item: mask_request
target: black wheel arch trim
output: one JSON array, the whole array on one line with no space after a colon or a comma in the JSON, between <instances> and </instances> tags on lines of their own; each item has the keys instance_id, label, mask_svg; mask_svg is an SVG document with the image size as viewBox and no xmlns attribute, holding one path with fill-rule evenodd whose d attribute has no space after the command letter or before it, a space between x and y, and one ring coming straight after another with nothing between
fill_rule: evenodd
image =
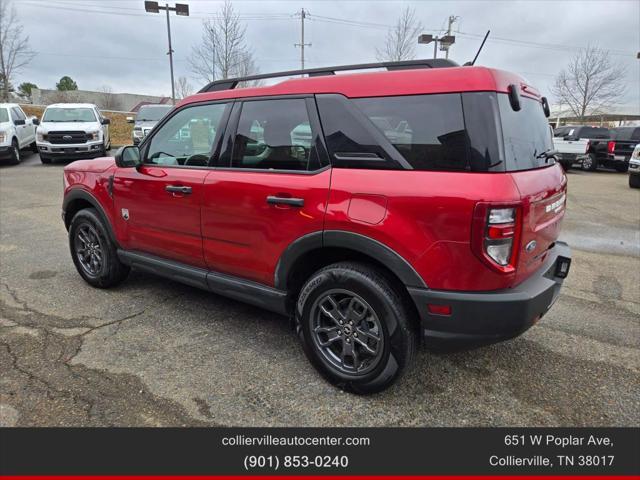
<instances>
[{"instance_id":1,"label":"black wheel arch trim","mask_svg":"<svg viewBox=\"0 0 640 480\"><path fill-rule=\"evenodd\" d=\"M118 249L119 245L117 241L111 224L104 210L97 199L91 194L85 190L78 188L76 188L69 191L65 196L63 201L62 210L63 220L66 228L68 231L72 218L67 218L67 213L68 207L73 201L80 200L88 201L96 210L101 218L111 240Z\"/></svg>"},{"instance_id":2,"label":"black wheel arch trim","mask_svg":"<svg viewBox=\"0 0 640 480\"><path fill-rule=\"evenodd\" d=\"M398 277L407 287L428 288L424 281L406 259L389 247L379 241L367 236L353 232L338 230L325 230L311 233L299 238L290 244L281 255L275 270L274 281L276 289L287 290L287 282L290 274L299 259L305 254L315 249L336 247L349 249L366 254L381 263Z\"/></svg>"}]
</instances>

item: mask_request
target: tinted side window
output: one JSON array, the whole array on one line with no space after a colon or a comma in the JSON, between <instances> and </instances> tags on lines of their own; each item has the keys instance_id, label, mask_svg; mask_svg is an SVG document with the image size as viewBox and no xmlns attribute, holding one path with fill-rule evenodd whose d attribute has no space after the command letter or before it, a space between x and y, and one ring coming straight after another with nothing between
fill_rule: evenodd
<instances>
[{"instance_id":1,"label":"tinted side window","mask_svg":"<svg viewBox=\"0 0 640 480\"><path fill-rule=\"evenodd\" d=\"M353 101L365 114L415 170L463 170L469 168L467 157L469 142L465 127L460 94L435 94L431 95L367 98L357 99Z\"/></svg>"},{"instance_id":2,"label":"tinted side window","mask_svg":"<svg viewBox=\"0 0 640 480\"><path fill-rule=\"evenodd\" d=\"M623 127L621 128L617 128L612 130L612 138L616 140L627 141L640 140L640 128L628 127Z\"/></svg>"},{"instance_id":3,"label":"tinted side window","mask_svg":"<svg viewBox=\"0 0 640 480\"><path fill-rule=\"evenodd\" d=\"M327 147L332 158L333 167L373 169L400 169L404 167L382 147L381 143L387 141L382 133L371 124L363 113L355 107L351 101L339 95L318 95L316 98Z\"/></svg>"},{"instance_id":4,"label":"tinted side window","mask_svg":"<svg viewBox=\"0 0 640 480\"><path fill-rule=\"evenodd\" d=\"M172 117L154 134L145 156L144 163L158 165L181 166L206 166L208 162L227 104L212 104L208 105L198 105L182 109Z\"/></svg>"},{"instance_id":5,"label":"tinted side window","mask_svg":"<svg viewBox=\"0 0 640 480\"><path fill-rule=\"evenodd\" d=\"M608 129L604 128L590 127L583 127L578 129L576 133L580 138L593 139L608 139L611 137L611 133Z\"/></svg>"},{"instance_id":6,"label":"tinted side window","mask_svg":"<svg viewBox=\"0 0 640 480\"><path fill-rule=\"evenodd\" d=\"M232 167L272 170L294 170L311 171L319 168L319 160L312 140L313 136L305 99L288 99L248 101L243 102L232 151Z\"/></svg>"}]
</instances>

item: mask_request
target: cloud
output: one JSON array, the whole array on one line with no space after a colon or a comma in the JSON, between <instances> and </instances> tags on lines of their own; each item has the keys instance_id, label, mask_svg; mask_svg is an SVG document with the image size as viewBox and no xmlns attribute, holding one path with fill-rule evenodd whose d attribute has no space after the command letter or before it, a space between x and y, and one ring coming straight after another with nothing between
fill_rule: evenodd
<instances>
[{"instance_id":1,"label":"cloud","mask_svg":"<svg viewBox=\"0 0 640 480\"><path fill-rule=\"evenodd\" d=\"M548 96L555 76L568 62L577 47L595 44L616 53L612 58L626 66L628 89L623 102L640 110L640 62L634 56L640 48L640 1L585 2L515 1L416 1L412 2L378 1L235 1L234 6L247 25L247 43L252 49L262 72L300 68L300 50L293 45L300 42L300 19L293 15L303 6L309 13L305 26L306 42L313 45L305 49L307 67L375 61L375 48L385 40L385 25L391 25L405 5L413 6L426 31L443 28L449 14L461 17L455 25L456 42L451 51L451 58L461 63L473 57L486 30L491 29L491 35L477 63L522 74ZM103 85L110 85L114 92L170 94L170 81L167 54L166 19L164 14L146 14L141 0L21 0L15 4L33 49L39 53L33 63L22 72L18 81L31 81L42 87L53 87L61 76L70 75L82 89L97 89ZM191 17L171 16L175 69L175 76L193 77L186 62L192 46L200 41L202 19L218 11L221 1L182 1L190 5ZM416 50L419 56L430 58L433 53L431 45L419 45Z\"/></svg>"}]
</instances>

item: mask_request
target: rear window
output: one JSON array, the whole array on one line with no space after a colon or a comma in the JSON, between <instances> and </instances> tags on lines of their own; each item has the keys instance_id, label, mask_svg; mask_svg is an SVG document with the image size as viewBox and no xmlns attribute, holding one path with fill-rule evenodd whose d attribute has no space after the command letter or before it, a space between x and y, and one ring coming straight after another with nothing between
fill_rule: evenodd
<instances>
[{"instance_id":1,"label":"rear window","mask_svg":"<svg viewBox=\"0 0 640 480\"><path fill-rule=\"evenodd\" d=\"M621 128L616 128L612 130L612 137L614 140L627 141L631 141L640 140L640 127L623 127Z\"/></svg>"},{"instance_id":2,"label":"rear window","mask_svg":"<svg viewBox=\"0 0 640 480\"><path fill-rule=\"evenodd\" d=\"M580 127L577 131L578 138L595 139L608 139L611 137L611 133L608 128L588 127Z\"/></svg>"},{"instance_id":3,"label":"rear window","mask_svg":"<svg viewBox=\"0 0 640 480\"><path fill-rule=\"evenodd\" d=\"M548 163L543 153L553 149L553 144L550 129L541 104L536 100L526 97L521 97L521 109L517 111L512 110L507 94L497 94L502 130L504 146L504 156L507 171L525 170L547 166Z\"/></svg>"}]
</instances>

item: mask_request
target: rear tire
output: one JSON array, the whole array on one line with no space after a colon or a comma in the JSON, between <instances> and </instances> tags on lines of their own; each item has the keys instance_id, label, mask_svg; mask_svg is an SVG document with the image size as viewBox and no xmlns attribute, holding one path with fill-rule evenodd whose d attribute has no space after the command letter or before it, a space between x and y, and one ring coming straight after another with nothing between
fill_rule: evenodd
<instances>
[{"instance_id":1,"label":"rear tire","mask_svg":"<svg viewBox=\"0 0 640 480\"><path fill-rule=\"evenodd\" d=\"M593 171L597 170L598 164L597 162L596 155L592 153L590 153L583 159L582 164L582 169L588 171Z\"/></svg>"},{"instance_id":2,"label":"rear tire","mask_svg":"<svg viewBox=\"0 0 640 480\"><path fill-rule=\"evenodd\" d=\"M331 383L344 390L360 394L379 392L387 388L396 381L411 363L417 344L417 336L410 315L411 310L403 298L380 272L365 264L350 262L340 262L328 266L313 274L302 287L296 306L296 327L306 355L315 368Z\"/></svg>"},{"instance_id":3,"label":"rear tire","mask_svg":"<svg viewBox=\"0 0 640 480\"><path fill-rule=\"evenodd\" d=\"M629 177L629 186L632 188L640 188L640 174L630 174Z\"/></svg>"},{"instance_id":4,"label":"rear tire","mask_svg":"<svg viewBox=\"0 0 640 480\"><path fill-rule=\"evenodd\" d=\"M87 283L98 288L108 288L119 284L128 276L130 268L119 261L116 247L111 240L106 227L96 210L91 208L78 211L73 218L69 230L69 244L72 258L78 272Z\"/></svg>"},{"instance_id":5,"label":"rear tire","mask_svg":"<svg viewBox=\"0 0 640 480\"><path fill-rule=\"evenodd\" d=\"M36 142L33 142L30 146L31 151L34 153L38 153L38 148Z\"/></svg>"},{"instance_id":6,"label":"rear tire","mask_svg":"<svg viewBox=\"0 0 640 480\"><path fill-rule=\"evenodd\" d=\"M21 155L19 145L15 137L12 141L11 145L12 149L12 153L10 158L9 163L15 165L21 163Z\"/></svg>"}]
</instances>

